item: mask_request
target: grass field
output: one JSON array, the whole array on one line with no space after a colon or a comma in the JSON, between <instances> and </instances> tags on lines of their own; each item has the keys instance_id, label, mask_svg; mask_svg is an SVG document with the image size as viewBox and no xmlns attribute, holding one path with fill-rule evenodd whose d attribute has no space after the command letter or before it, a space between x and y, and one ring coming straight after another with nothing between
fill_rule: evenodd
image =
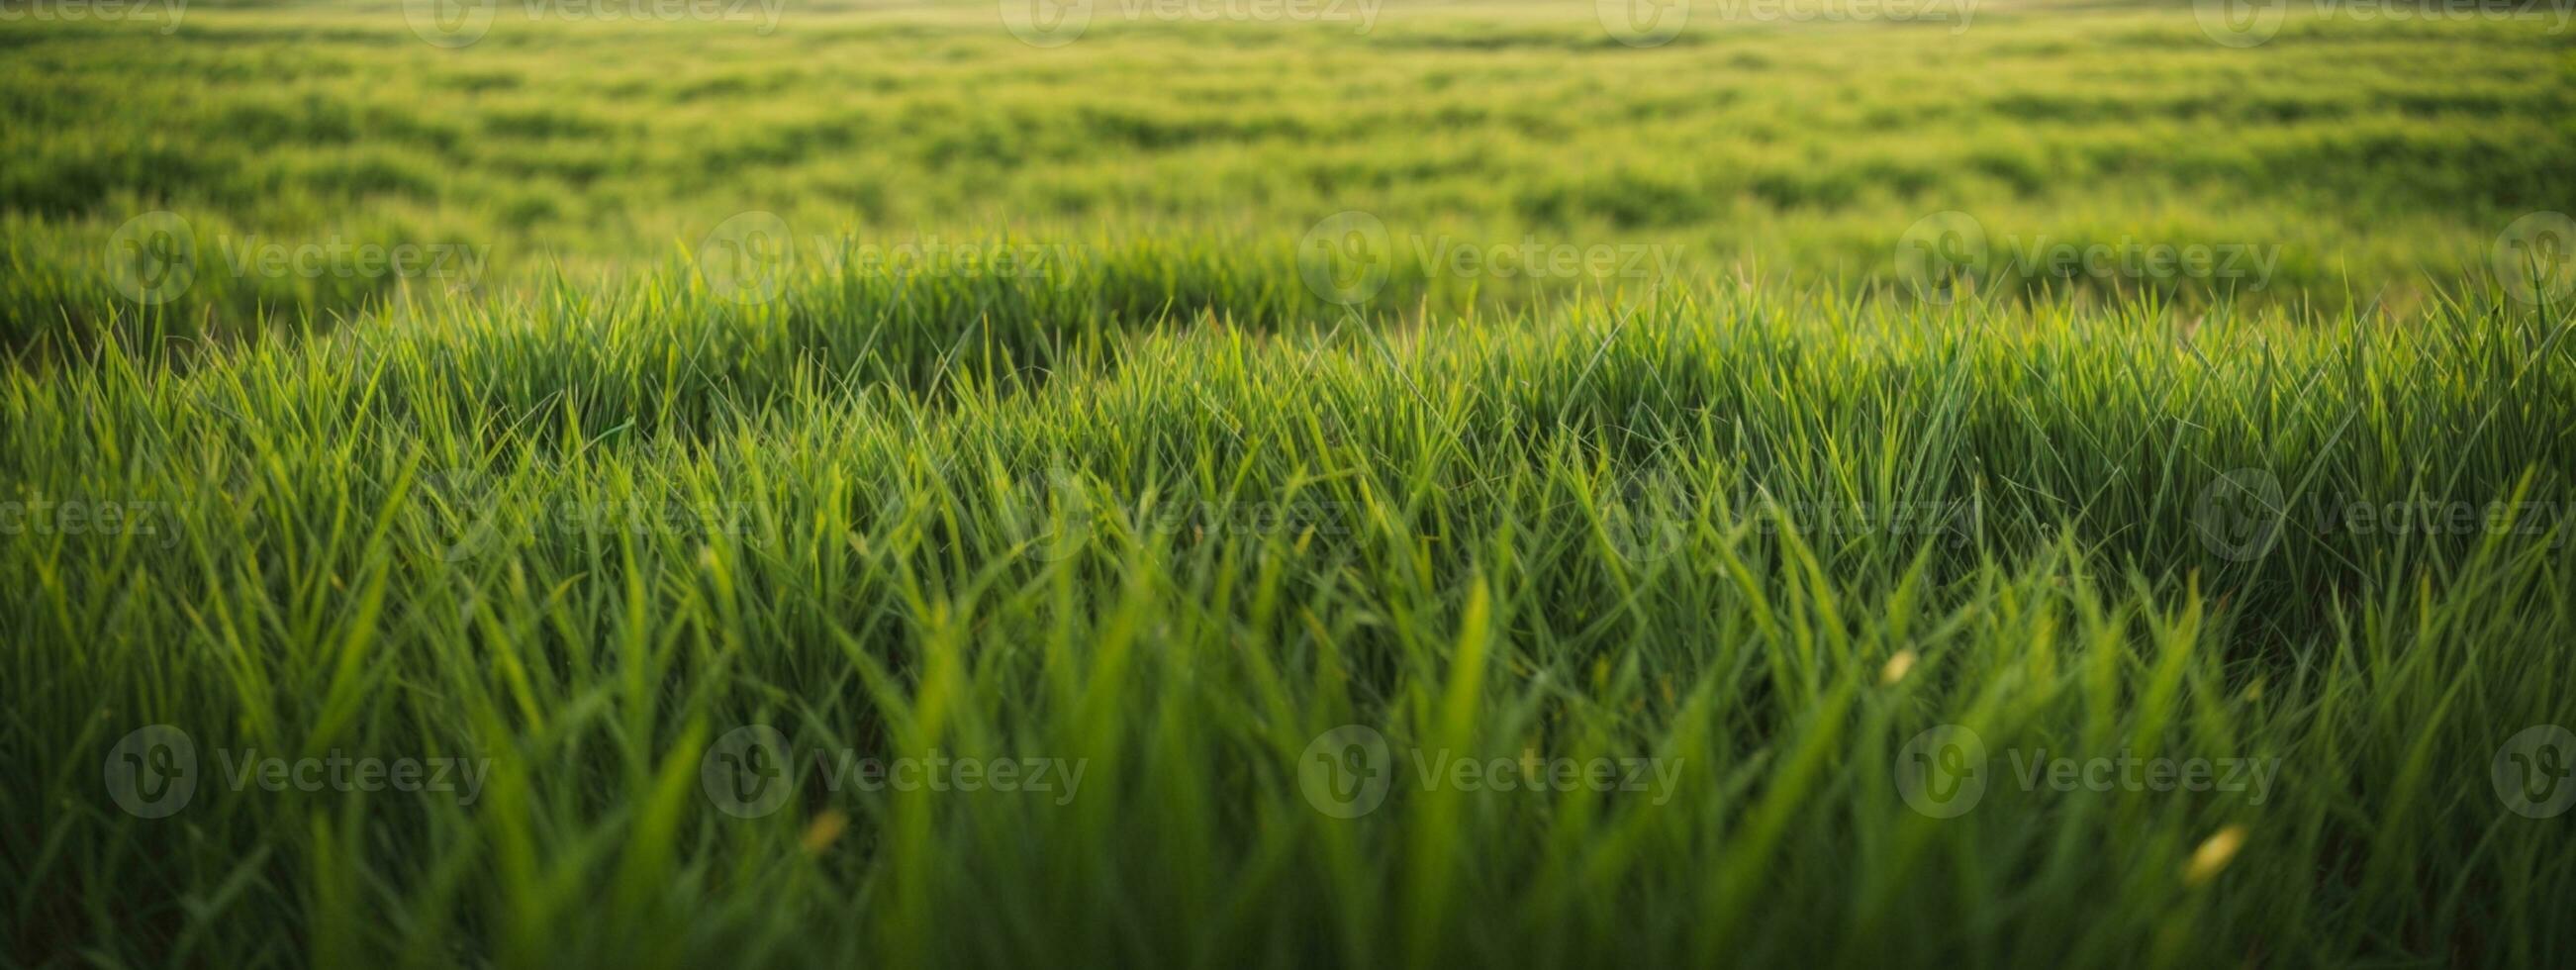
<instances>
[{"instance_id":1,"label":"grass field","mask_svg":"<svg viewBox=\"0 0 2576 970\"><path fill-rule=\"evenodd\" d=\"M1698 0L1668 37L1592 5L1502 1L1173 7L1106 0L1070 23L988 5L727 4L638 19L546 2L423 21L421 4L197 3L106 17L0 4L0 628L11 650L0 736L0 961L28 966L1433 966L1454 965L2565 966L2576 962L2576 508L2576 52L2562 7L2289 7L2241 32L2187 4L1937 3L1852 17Z\"/></svg>"}]
</instances>

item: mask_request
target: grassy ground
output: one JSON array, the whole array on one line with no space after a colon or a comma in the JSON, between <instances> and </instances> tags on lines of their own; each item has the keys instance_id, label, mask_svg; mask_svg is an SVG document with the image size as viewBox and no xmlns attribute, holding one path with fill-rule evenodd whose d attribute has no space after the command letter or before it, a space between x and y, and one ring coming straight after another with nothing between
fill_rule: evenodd
<instances>
[{"instance_id":1,"label":"grassy ground","mask_svg":"<svg viewBox=\"0 0 2576 970\"><path fill-rule=\"evenodd\" d=\"M178 23L3 23L0 213L7 277L0 345L18 347L136 306L116 292L101 258L118 226L160 209L182 216L208 266L156 311L182 332L243 330L263 307L297 325L349 312L391 292L508 291L556 267L585 282L671 261L741 211L775 212L807 261L827 259L835 241L968 243L1013 236L1066 247L1186 238L1251 261L1288 250L1320 220L1347 209L1375 214L1413 268L1460 245L1656 246L1689 272L1859 289L1901 283L1896 244L1918 219L1958 210L1983 226L2007 291L2153 292L2186 301L2307 299L2405 308L2488 267L2491 242L2521 214L2566 207L2565 161L2576 154L2569 47L2544 18L2412 22L2299 16L2252 50L2214 44L2188 9L1980 6L1957 22L1813 23L1724 18L1714 9L1659 48L1618 44L1586 5L1394 3L1371 24L1129 21L1106 1L1076 43L1035 49L1006 31L989 4L856 13L791 6L765 24L531 19L514 7L470 48L424 44L393 8L191 7ZM2248 249L2246 257L2204 273L2049 273L2047 247L2127 242ZM244 268L257 243L452 245L480 257L367 275L355 256L324 253L309 274ZM1459 272L1435 271L1441 302L1510 305L1574 276Z\"/></svg>"},{"instance_id":2,"label":"grassy ground","mask_svg":"<svg viewBox=\"0 0 2576 970\"><path fill-rule=\"evenodd\" d=\"M0 220L10 268L0 280L0 627L11 646L0 748L0 959L32 965L1433 965L1746 962L1854 965L2565 965L2574 960L2576 725L2576 341L2558 213L2575 208L2570 45L2542 19L2423 23L2294 14L2266 45L2216 45L2185 7L1979 8L1970 24L1698 21L1662 47L1624 45L1584 9L1400 3L1361 34L1344 24L1096 23L1075 44L1032 48L981 8L824 9L760 24L508 22L461 50L421 43L394 8L190 7L179 25L0 22ZM2027 270L2038 237L2272 255L2262 275ZM333 240L478 253L473 273L361 273Z\"/></svg>"}]
</instances>

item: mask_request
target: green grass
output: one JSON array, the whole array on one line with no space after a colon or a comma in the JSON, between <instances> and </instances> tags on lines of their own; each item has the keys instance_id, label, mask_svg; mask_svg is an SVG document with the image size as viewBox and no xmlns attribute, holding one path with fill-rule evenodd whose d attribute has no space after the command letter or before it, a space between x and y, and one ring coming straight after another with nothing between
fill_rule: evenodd
<instances>
[{"instance_id":1,"label":"green grass","mask_svg":"<svg viewBox=\"0 0 2576 970\"><path fill-rule=\"evenodd\" d=\"M1037 50L1003 30L991 3L856 11L791 4L766 35L758 23L530 21L514 5L477 45L451 51L420 42L391 3L351 11L308 5L192 6L169 35L152 24L1 22L0 175L1 347L91 342L121 300L100 278L110 235L129 219L163 208L185 217L208 261L244 239L465 245L487 252L483 272L402 278L205 273L160 314L175 333L233 335L275 316L303 332L394 292L479 296L518 289L558 269L581 281L639 275L744 210L777 212L798 239L920 240L1198 238L1229 250L1286 251L1321 218L1352 208L1377 214L1400 239L1669 247L1691 276L1735 276L1860 291L1899 283L1895 247L1909 225L1938 211L1967 211L1997 240L2261 246L2275 257L2260 279L2014 276L2006 290L2154 296L2194 304L2241 300L2417 309L2467 274L2488 272L2492 240L2524 212L2569 208L2563 172L2576 151L2576 62L2546 19L2403 22L2294 15L2273 43L2243 51L2212 44L2185 6L2078 8L1981 3L1964 31L1945 23L1814 24L1724 20L1712 9L1666 46L1635 50L1610 40L1588 5L1397 2L1363 35L1339 23L1131 23L1105 6L1076 44ZM1480 302L1507 309L1568 280L1476 279Z\"/></svg>"},{"instance_id":2,"label":"green grass","mask_svg":"<svg viewBox=\"0 0 2576 970\"><path fill-rule=\"evenodd\" d=\"M1989 9L1970 28L1732 25L1644 51L1607 43L1588 15L1495 3L1397 8L1366 37L1280 25L1109 26L1055 51L1021 46L977 8L822 12L764 36L712 25L533 25L451 52L416 43L390 10L192 9L173 35L79 24L0 25L9 362L0 375L0 628L12 649L0 733L0 959L24 965L750 966L1189 965L2564 965L2576 959L2576 815L2524 810L2574 750L2517 746L2527 728L2576 725L2576 318L2559 287L2511 288L2490 253L2517 215L2569 205L2568 46L2528 25L2304 21L2252 52L2208 45L2185 8ZM1918 218L1954 208L2003 233L2280 246L2266 290L1994 275L1925 300L1898 268L1898 241ZM180 212L205 253L240 235L488 244L489 274L470 283L203 272L174 303L142 308L115 292L105 241L133 213ZM1377 214L1400 255L1416 235L1682 252L1668 274L1505 278L1386 259L1384 289L1349 307L1314 286L1307 229L1345 208ZM1057 273L847 272L813 238L1054 246ZM268 790L246 758L465 759L470 791ZM844 757L1048 764L1049 791L836 787ZM747 301L697 240L743 210L777 212L800 246L773 299ZM2045 758L2251 764L2260 783L2213 792L2051 785ZM187 734L195 792L173 806L122 759L148 724ZM1610 759L1619 783L1495 791L1448 773L1460 758L1504 775ZM1982 796L1946 800L1941 764L1965 729L1985 750ZM738 812L743 764L777 768L784 799ZM1377 732L1386 757L1338 775L1350 724ZM741 746L762 725L793 747L779 766ZM1334 781L1387 781L1342 818Z\"/></svg>"}]
</instances>

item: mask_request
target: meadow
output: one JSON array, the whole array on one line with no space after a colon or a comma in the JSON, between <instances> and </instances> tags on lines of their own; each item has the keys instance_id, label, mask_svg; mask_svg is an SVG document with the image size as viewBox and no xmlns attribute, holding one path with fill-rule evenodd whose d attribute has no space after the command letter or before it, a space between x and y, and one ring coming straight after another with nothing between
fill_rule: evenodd
<instances>
[{"instance_id":1,"label":"meadow","mask_svg":"<svg viewBox=\"0 0 2576 970\"><path fill-rule=\"evenodd\" d=\"M1795 18L1704 0L1666 37L1587 5L1490 0L1215 8L1207 19L1103 1L1076 32L980 4L717 4L710 15L607 19L541 3L423 22L415 5L279 2L0 19L0 630L10 649L0 741L0 959L19 966L1639 965L2567 965L2576 961L2576 651L2576 47L2550 6L2399 19L2294 3L2251 44L2183 4L1930 4L1905 17Z\"/></svg>"}]
</instances>

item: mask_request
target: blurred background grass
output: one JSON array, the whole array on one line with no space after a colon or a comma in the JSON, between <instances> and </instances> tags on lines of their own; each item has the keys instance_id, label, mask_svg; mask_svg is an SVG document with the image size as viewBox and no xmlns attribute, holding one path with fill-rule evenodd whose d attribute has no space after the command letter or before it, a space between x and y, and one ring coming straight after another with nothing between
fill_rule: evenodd
<instances>
[{"instance_id":1,"label":"blurred background grass","mask_svg":"<svg viewBox=\"0 0 2576 970\"><path fill-rule=\"evenodd\" d=\"M2576 58L2545 17L2393 22L2290 12L2279 40L2247 50L2212 43L2186 5L1975 4L1960 22L1784 22L1702 2L1691 27L1657 48L1619 44L1588 4L1393 2L1366 24L1132 21L1106 0L1074 43L1041 49L1015 38L994 5L820 5L787 1L771 22L753 5L733 21L604 21L529 16L507 3L473 44L452 50L424 42L397 5L189 4L177 22L0 22L0 218L10 345L139 310L98 279L115 228L154 209L180 213L208 255L241 238L459 244L489 251L488 272L411 281L214 274L154 314L180 329L238 332L264 316L307 322L353 311L393 289L479 296L556 271L584 281L666 264L736 212L776 212L804 246L823 236L882 242L1016 238L1089 245L1141 237L1200 240L1207 261L1270 267L1319 220L1344 209L1373 212L1402 239L1668 247L1691 277L1785 280L1862 292L1897 281L1896 242L1934 211L1966 211L1996 240L2230 245L2278 251L2260 280L2022 276L2008 290L2043 297L2148 291L2189 304L2245 299L2411 307L2442 282L2485 271L2495 236L2524 212L2570 208L2566 178L2576 147ZM1499 305L1592 280L1485 278L1441 300Z\"/></svg>"}]
</instances>

